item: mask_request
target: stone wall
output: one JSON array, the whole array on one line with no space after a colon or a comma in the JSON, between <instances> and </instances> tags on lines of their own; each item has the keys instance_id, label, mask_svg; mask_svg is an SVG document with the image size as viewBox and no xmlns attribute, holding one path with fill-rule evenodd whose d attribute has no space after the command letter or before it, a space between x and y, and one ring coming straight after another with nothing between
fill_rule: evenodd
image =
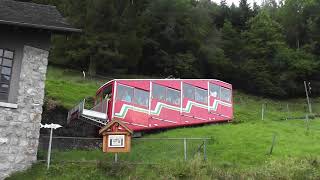
<instances>
[{"instance_id":1,"label":"stone wall","mask_svg":"<svg viewBox=\"0 0 320 180\"><path fill-rule=\"evenodd\" d=\"M17 102L18 108L15 109L0 107L0 179L3 179L8 176L13 172L23 170L31 166L32 163L36 161L39 135L42 110L44 95L45 80L48 61L48 51L43 50L28 46L24 46L18 93Z\"/></svg>"}]
</instances>

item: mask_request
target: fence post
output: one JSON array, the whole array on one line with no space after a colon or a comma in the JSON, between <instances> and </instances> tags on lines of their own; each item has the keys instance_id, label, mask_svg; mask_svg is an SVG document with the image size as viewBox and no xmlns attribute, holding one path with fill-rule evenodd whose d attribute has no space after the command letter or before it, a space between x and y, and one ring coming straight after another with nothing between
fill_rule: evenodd
<instances>
[{"instance_id":1,"label":"fence post","mask_svg":"<svg viewBox=\"0 0 320 180\"><path fill-rule=\"evenodd\" d=\"M264 115L265 107L263 103L262 105L261 118L263 121L264 119Z\"/></svg>"},{"instance_id":2,"label":"fence post","mask_svg":"<svg viewBox=\"0 0 320 180\"><path fill-rule=\"evenodd\" d=\"M289 104L286 105L287 109L287 116L286 120L288 120L290 114L289 109Z\"/></svg>"},{"instance_id":3,"label":"fence post","mask_svg":"<svg viewBox=\"0 0 320 180\"><path fill-rule=\"evenodd\" d=\"M206 161L207 160L206 153L206 140L205 138L203 143L205 144L203 144L204 156L204 160Z\"/></svg>"},{"instance_id":4,"label":"fence post","mask_svg":"<svg viewBox=\"0 0 320 180\"><path fill-rule=\"evenodd\" d=\"M309 110L309 113L312 114L312 109L309 96L309 93L308 93L306 81L304 81L304 85L306 94L307 102ZM310 85L310 82L309 83Z\"/></svg>"},{"instance_id":5,"label":"fence post","mask_svg":"<svg viewBox=\"0 0 320 180\"><path fill-rule=\"evenodd\" d=\"M276 137L276 133L274 133L272 143L269 154L270 156L272 154L275 143Z\"/></svg>"},{"instance_id":6,"label":"fence post","mask_svg":"<svg viewBox=\"0 0 320 180\"><path fill-rule=\"evenodd\" d=\"M307 127L306 131L307 129L306 133L308 136L310 128L309 125L309 116L310 115L306 114L306 127L307 125L306 129Z\"/></svg>"},{"instance_id":7,"label":"fence post","mask_svg":"<svg viewBox=\"0 0 320 180\"><path fill-rule=\"evenodd\" d=\"M51 158L51 150L52 140L53 128L51 128L50 135L49 144L47 158L47 170L49 170Z\"/></svg>"},{"instance_id":8,"label":"fence post","mask_svg":"<svg viewBox=\"0 0 320 180\"><path fill-rule=\"evenodd\" d=\"M187 140L188 139L184 138L184 160L187 161Z\"/></svg>"}]
</instances>

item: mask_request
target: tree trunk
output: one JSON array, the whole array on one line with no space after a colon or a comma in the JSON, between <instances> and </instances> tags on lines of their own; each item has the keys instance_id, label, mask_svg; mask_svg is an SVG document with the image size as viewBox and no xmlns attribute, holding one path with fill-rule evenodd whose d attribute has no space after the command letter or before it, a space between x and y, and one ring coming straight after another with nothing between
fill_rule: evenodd
<instances>
[{"instance_id":1,"label":"tree trunk","mask_svg":"<svg viewBox=\"0 0 320 180\"><path fill-rule=\"evenodd\" d=\"M90 56L89 71L89 75L91 76L95 76L96 74L96 61L91 57L93 56Z\"/></svg>"}]
</instances>

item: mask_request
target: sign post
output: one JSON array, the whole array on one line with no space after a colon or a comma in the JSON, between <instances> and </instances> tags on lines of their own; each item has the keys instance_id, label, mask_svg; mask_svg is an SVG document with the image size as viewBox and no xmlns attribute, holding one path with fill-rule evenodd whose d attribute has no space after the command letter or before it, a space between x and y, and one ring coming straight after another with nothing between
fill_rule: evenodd
<instances>
[{"instance_id":1,"label":"sign post","mask_svg":"<svg viewBox=\"0 0 320 180\"><path fill-rule=\"evenodd\" d=\"M48 124L42 125L40 122L40 128L44 128L51 129L50 131L50 135L49 144L47 156L47 170L49 169L50 165L51 157L51 153L52 141L53 129L57 129L63 126L59 125L60 124Z\"/></svg>"},{"instance_id":2,"label":"sign post","mask_svg":"<svg viewBox=\"0 0 320 180\"><path fill-rule=\"evenodd\" d=\"M99 132L103 137L103 152L108 153L116 153L115 156L115 162L119 161L118 160L118 153L125 153L130 152L131 148L131 140L132 134L133 132L120 121L115 120L111 122L106 126L99 130Z\"/></svg>"}]
</instances>

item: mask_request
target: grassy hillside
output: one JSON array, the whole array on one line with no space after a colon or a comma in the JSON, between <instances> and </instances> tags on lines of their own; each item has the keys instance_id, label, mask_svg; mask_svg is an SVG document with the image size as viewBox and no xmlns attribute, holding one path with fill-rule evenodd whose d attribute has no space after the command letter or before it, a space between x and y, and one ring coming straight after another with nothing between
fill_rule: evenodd
<instances>
[{"instance_id":1,"label":"grassy hillside","mask_svg":"<svg viewBox=\"0 0 320 180\"><path fill-rule=\"evenodd\" d=\"M208 125L200 127L172 129L161 133L145 135L150 138L169 137L210 137L207 146L208 162L203 162L201 158L196 157L186 163L181 160L182 142L162 141L133 141L133 148L130 154L120 155L120 160L129 160L133 162L152 162L157 164L151 165L134 165L130 164L110 165L113 156L109 154L103 154L100 150L86 151L77 150L64 152L54 152L52 162L74 160L100 160L100 163L54 163L49 171L45 171L45 165L40 163L35 165L27 171L13 175L10 179L160 179L246 179L250 178L257 179L320 179L320 146L319 142L320 136L320 121L313 119L308 123L302 120L284 120L288 117L295 117L304 116L306 109L304 99L280 101L250 96L235 90L234 99L235 107L235 118L234 123L214 125ZM96 88L106 80L102 79L84 80L75 72L63 71L59 69L50 67L46 86L47 98L54 99L67 108L71 107L81 99L94 94ZM273 154L268 155L274 134L277 136ZM265 120L261 121L261 104L266 104ZM319 108L317 99L313 99L313 108L316 113Z\"/></svg>"}]
</instances>

